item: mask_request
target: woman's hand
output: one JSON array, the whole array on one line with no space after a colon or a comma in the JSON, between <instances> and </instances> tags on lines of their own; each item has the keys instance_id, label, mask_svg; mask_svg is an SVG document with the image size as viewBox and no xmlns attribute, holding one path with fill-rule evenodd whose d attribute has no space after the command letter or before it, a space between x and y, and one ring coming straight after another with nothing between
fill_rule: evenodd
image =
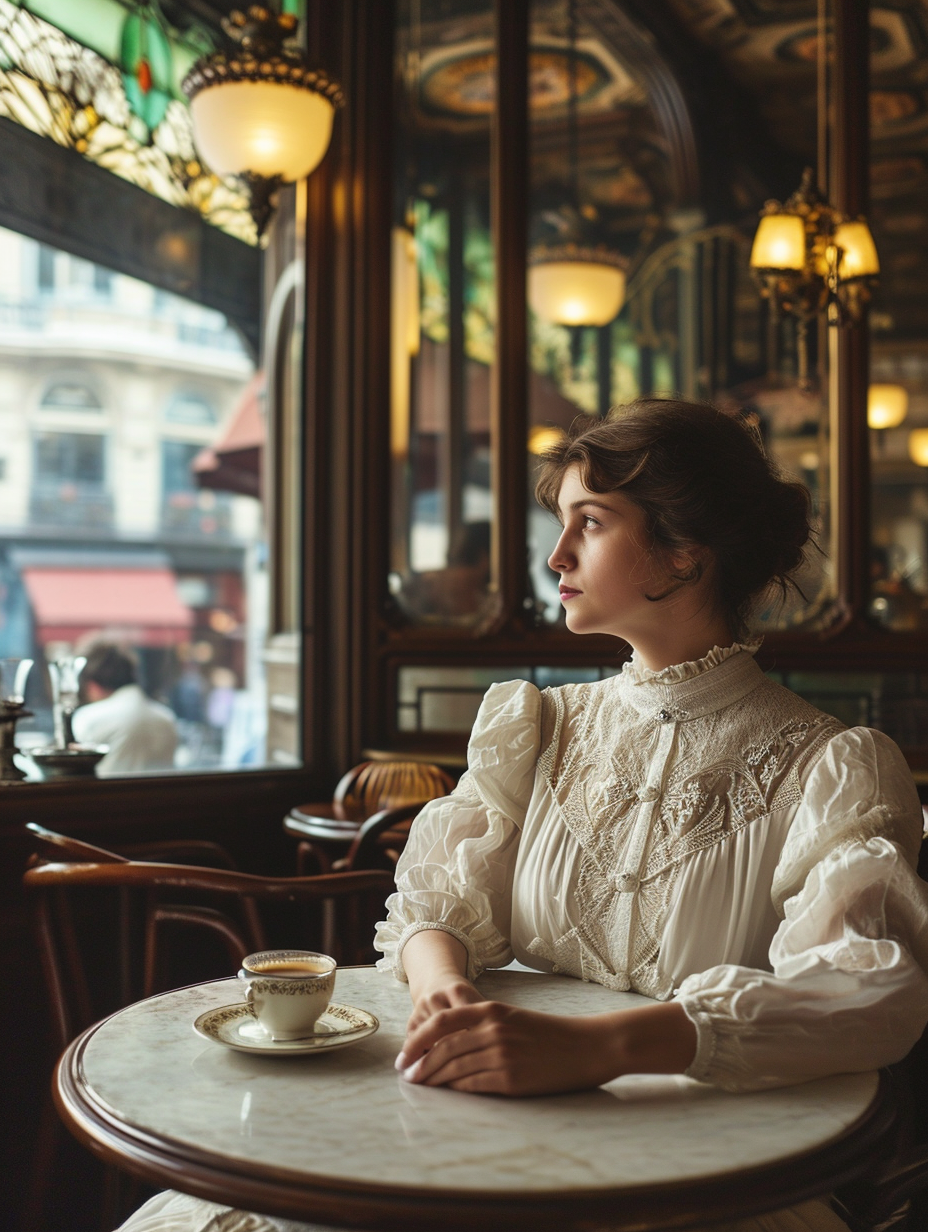
<instances>
[{"instance_id":1,"label":"woman's hand","mask_svg":"<svg viewBox=\"0 0 928 1232\"><path fill-rule=\"evenodd\" d=\"M481 1002L484 998L471 982L459 975L444 980L438 979L433 986L422 988L414 1003L413 1011L407 1025L407 1037L431 1017L443 1010L454 1008Z\"/></svg>"},{"instance_id":2,"label":"woman's hand","mask_svg":"<svg viewBox=\"0 0 928 1232\"><path fill-rule=\"evenodd\" d=\"M536 1095L593 1088L627 1072L683 1072L695 1055L696 1033L679 1004L659 1004L624 1012L578 1017L545 1014L487 1000L470 1004L440 1009L411 1030L398 1063L406 1080L427 1085L446 1086L456 1090L517 1096Z\"/></svg>"},{"instance_id":3,"label":"woman's hand","mask_svg":"<svg viewBox=\"0 0 928 1232\"><path fill-rule=\"evenodd\" d=\"M436 1013L442 1010L474 1003L483 999L474 986L466 977L468 954L461 942L441 929L427 929L413 935L405 945L402 956L413 1002L413 1011L408 1023L407 1032L411 1032Z\"/></svg>"}]
</instances>

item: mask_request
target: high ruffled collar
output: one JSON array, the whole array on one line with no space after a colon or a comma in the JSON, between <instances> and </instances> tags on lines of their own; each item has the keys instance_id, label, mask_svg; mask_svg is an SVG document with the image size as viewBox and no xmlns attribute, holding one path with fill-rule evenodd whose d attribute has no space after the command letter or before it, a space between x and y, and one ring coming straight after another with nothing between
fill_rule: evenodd
<instances>
[{"instance_id":1,"label":"high ruffled collar","mask_svg":"<svg viewBox=\"0 0 928 1232\"><path fill-rule=\"evenodd\" d=\"M623 699L642 715L653 718L655 722L683 722L699 718L739 701L763 682L766 678L752 657L761 643L757 642L735 643L725 648L715 647L702 659L657 670L647 669L631 660L615 679L615 685Z\"/></svg>"},{"instance_id":2,"label":"high ruffled collar","mask_svg":"<svg viewBox=\"0 0 928 1232\"><path fill-rule=\"evenodd\" d=\"M691 679L719 665L737 653L755 654L762 643L762 638L742 643L736 642L726 647L714 646L705 657L660 669L650 669L637 662L635 656L624 665L622 676L627 682L637 684L653 681L664 684L680 683Z\"/></svg>"}]
</instances>

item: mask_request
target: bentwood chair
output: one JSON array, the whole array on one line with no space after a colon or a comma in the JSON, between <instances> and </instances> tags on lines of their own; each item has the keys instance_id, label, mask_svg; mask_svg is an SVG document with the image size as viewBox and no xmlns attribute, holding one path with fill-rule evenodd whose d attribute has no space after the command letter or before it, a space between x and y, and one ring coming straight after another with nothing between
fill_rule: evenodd
<instances>
[{"instance_id":1,"label":"bentwood chair","mask_svg":"<svg viewBox=\"0 0 928 1232\"><path fill-rule=\"evenodd\" d=\"M355 871L367 869L383 869L392 872L406 841L411 824L423 806L419 801L397 807L381 809L362 823L352 841L346 856L333 864L333 871Z\"/></svg>"},{"instance_id":2,"label":"bentwood chair","mask_svg":"<svg viewBox=\"0 0 928 1232\"><path fill-rule=\"evenodd\" d=\"M284 820L284 830L298 840L297 869L301 875L311 870L327 871L335 867L344 867L344 862L364 823L381 810L403 808L414 805L419 808L428 801L448 795L454 788L454 779L437 765L413 761L373 760L360 763L347 772L338 783L331 801L295 806ZM401 845L404 826L393 835L395 843Z\"/></svg>"},{"instance_id":3,"label":"bentwood chair","mask_svg":"<svg viewBox=\"0 0 928 1232\"><path fill-rule=\"evenodd\" d=\"M39 956L47 988L55 1052L60 1052L81 1030L132 1001L201 980L233 975L246 954L275 944L328 951L343 965L372 961L373 927L394 884L388 871L370 870L301 878L262 877L230 869L133 859L30 825L37 851L24 875L24 886L35 911ZM45 1117L35 1153L34 1176L27 1205L39 1228L46 1179L54 1173L58 1123L52 1111ZM103 1225L114 1226L128 1211L122 1185L110 1174L105 1180ZM185 841L176 844L193 854L221 859L211 847ZM164 847L153 843L145 847L148 855Z\"/></svg>"}]
</instances>

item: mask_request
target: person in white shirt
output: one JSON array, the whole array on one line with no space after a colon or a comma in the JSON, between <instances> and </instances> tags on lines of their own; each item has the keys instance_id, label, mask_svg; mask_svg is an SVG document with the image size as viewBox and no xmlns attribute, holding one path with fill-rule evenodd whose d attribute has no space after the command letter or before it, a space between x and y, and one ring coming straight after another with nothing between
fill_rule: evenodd
<instances>
[{"instance_id":1,"label":"person in white shirt","mask_svg":"<svg viewBox=\"0 0 928 1232\"><path fill-rule=\"evenodd\" d=\"M91 649L80 677L81 691L89 702L76 710L72 717L72 729L76 740L82 744L108 745L109 751L96 768L99 776L108 776L173 768L177 740L175 717L169 708L150 699L137 683L137 661L130 651L116 645L100 643Z\"/></svg>"},{"instance_id":2,"label":"person in white shirt","mask_svg":"<svg viewBox=\"0 0 928 1232\"><path fill-rule=\"evenodd\" d=\"M632 646L632 660L612 679L540 691L524 680L491 687L470 737L467 772L451 796L427 804L414 822L376 941L382 971L409 983L413 1010L396 1068L409 1083L516 1097L592 1088L629 1073L677 1073L733 1091L772 1087L842 1072L872 1070L905 1057L928 1022L928 892L915 873L923 820L916 790L900 751L883 733L845 726L766 677L754 660L750 613L775 585L785 593L810 541L810 498L806 489L781 477L746 424L707 405L650 398L582 428L547 455L536 494L564 527L551 557L570 631L613 635ZM515 960L541 970L647 995L651 1003L630 1010L567 1018L487 1001L476 979ZM164 1193L130 1219L126 1232L237 1228L241 1213ZM725 1225L725 1232L848 1232L828 1202L818 1201ZM281 1221L250 1215L249 1229L282 1228Z\"/></svg>"}]
</instances>

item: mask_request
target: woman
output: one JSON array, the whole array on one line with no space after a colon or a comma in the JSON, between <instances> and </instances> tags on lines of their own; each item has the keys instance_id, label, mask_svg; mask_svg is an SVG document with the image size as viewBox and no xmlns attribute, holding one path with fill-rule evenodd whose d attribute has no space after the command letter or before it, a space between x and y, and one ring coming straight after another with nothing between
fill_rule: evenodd
<instances>
[{"instance_id":1,"label":"woman","mask_svg":"<svg viewBox=\"0 0 928 1232\"><path fill-rule=\"evenodd\" d=\"M919 939L928 911L914 867L921 836L921 812L910 774L894 743L875 731L850 730L763 676L744 637L753 604L798 567L810 535L806 489L782 481L744 426L707 405L651 400L631 406L611 422L589 426L548 456L537 493L564 526L548 564L559 574L567 624L574 633L609 633L632 645L632 661L613 679L540 692L525 681L492 687L483 703L471 738L468 771L451 797L426 805L413 827L376 944L385 954L379 965L409 983L414 1007L398 1068L409 1081L473 1092L523 1095L589 1088L629 1072L680 1072L731 1090L756 1089L844 1071L871 1069L904 1057L928 1020L928 955ZM653 1000L641 1008L575 1019L486 1002L473 982L483 969L504 966L515 958L530 966L645 994ZM163 1194L126 1224L132 1231L265 1229L276 1222ZM728 1232L822 1232L846 1227L823 1202L727 1226Z\"/></svg>"},{"instance_id":2,"label":"woman","mask_svg":"<svg viewBox=\"0 0 928 1232\"><path fill-rule=\"evenodd\" d=\"M806 489L783 481L743 424L706 405L654 400L636 403L613 421L590 426L548 455L536 494L564 526L548 565L559 574L567 625L574 633L609 633L631 644L633 659L615 679L540 692L524 681L491 688L470 738L469 769L452 797L426 806L414 825L378 937L382 965L409 982L414 1009L398 1067L410 1081L467 1091L522 1095L592 1087L628 1072L680 1072L736 1092L887 1065L908 1053L928 1019L926 898L914 871L921 835L921 809L907 766L893 742L874 730L849 729L763 676L745 639L752 607L800 566L810 533ZM646 994L654 1004L578 1020L486 1003L473 981L484 968L504 966L514 957L529 966ZM738 1225L747 1228L844 1228L824 1203Z\"/></svg>"}]
</instances>

